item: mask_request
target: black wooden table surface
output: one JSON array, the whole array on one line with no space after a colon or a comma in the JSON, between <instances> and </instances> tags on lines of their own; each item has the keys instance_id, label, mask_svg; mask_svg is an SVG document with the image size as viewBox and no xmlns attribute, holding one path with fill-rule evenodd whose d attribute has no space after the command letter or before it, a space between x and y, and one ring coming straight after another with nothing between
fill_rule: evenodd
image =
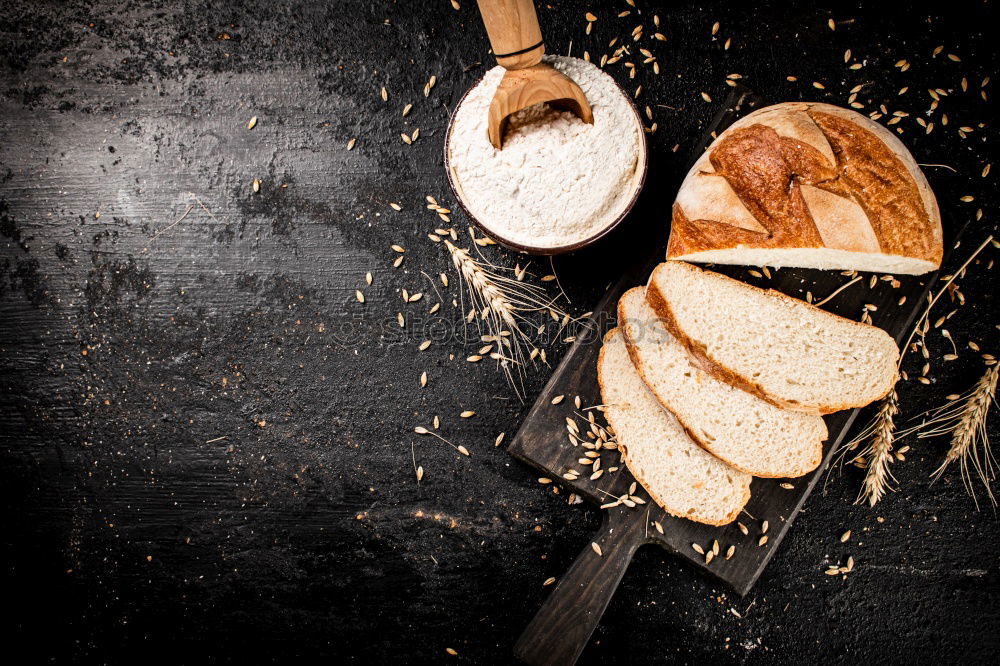
<instances>
[{"instance_id":1,"label":"black wooden table surface","mask_svg":"<svg viewBox=\"0 0 1000 666\"><path fill-rule=\"evenodd\" d=\"M551 371L541 366L526 379L527 405L518 401L493 367L464 361L479 342L459 340L458 279L445 289L436 276L451 269L446 251L426 235L445 223L425 207L425 196L453 205L442 165L442 140L450 108L490 65L485 36L472 0L422 2L5 2L0 12L0 474L5 649L26 648L28 661L250 663L324 657L347 663L508 663L516 637L598 523L597 512L536 481L536 475L493 443L502 431L510 438ZM662 71L657 77L637 54L635 80L621 62L608 67L656 121L647 191L624 228L597 248L553 262L574 314L586 312L630 260L629 239L668 230L669 207L695 142L727 93L730 73L770 101L813 100L845 105L856 85L863 112L882 111L925 168L948 220L973 222L963 244L970 250L996 229L996 173L981 175L996 154L992 96L997 59L993 2L939 2L926 9L898 3L659 3L580 3L538 3L550 51L600 59L612 37L654 52ZM894 470L901 487L873 509L855 505L861 473L846 467L814 494L754 590L742 599L657 549L642 549L582 659L582 663L905 662L934 655L984 662L1000 647L998 522L988 504L978 512L954 470L930 485L947 442L916 439ZM965 306L946 300L939 308L960 354L948 363L949 340L931 333L931 383L900 386L904 421L968 388L986 368L969 344L997 353L994 247L960 281ZM439 415L443 436L468 448L470 456L412 430ZM482 253L504 267L525 261L495 246ZM845 579L822 573L850 555L857 565ZM547 261L534 260L531 280L552 272ZM467 246L466 221L457 211L451 221ZM420 302L403 303L400 290L425 293ZM906 366L916 376L924 360L914 353ZM553 365L566 348L556 343L547 353ZM586 10L598 16L587 35ZM441 300L438 320L425 314Z\"/></svg>"}]
</instances>

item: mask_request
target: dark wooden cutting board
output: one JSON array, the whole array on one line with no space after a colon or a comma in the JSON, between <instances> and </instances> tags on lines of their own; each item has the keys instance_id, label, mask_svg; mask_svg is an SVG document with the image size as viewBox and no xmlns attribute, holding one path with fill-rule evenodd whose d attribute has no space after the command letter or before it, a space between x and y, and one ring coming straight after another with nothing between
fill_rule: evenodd
<instances>
[{"instance_id":1,"label":"dark wooden cutting board","mask_svg":"<svg viewBox=\"0 0 1000 666\"><path fill-rule=\"evenodd\" d=\"M736 522L724 527L713 527L669 516L639 487L635 494L647 501L632 508L623 505L603 510L603 524L593 540L601 552L588 542L518 641L514 653L527 664L572 664L580 654L619 583L637 547L655 542L731 586L741 596L749 591L784 538L789 527L844 440L860 410L849 410L825 416L829 433L820 467L809 475L794 479L752 479L750 502L737 520L748 528L745 535ZM616 302L627 289L645 283L652 269L665 255L666 229L663 245L612 286L593 312L594 327L579 335L538 398L508 449L511 453L578 496L599 506L627 493L634 481L615 450L601 455L603 467L621 467L591 482L586 471L573 481L562 477L570 469L587 470L578 463L585 450L569 442L566 419L573 418L582 426L586 423L573 403L577 395L583 407L601 404L596 378L596 362L604 333L615 325ZM923 276L895 276L900 286L880 279L870 288L870 273L822 306L829 311L857 321L867 303L877 307L870 314L873 323L892 334L900 345L925 303L926 294L937 273ZM771 278L753 276L747 267L712 267L718 271L760 287L772 288L805 300L809 291L817 303L850 280L839 272L802 269L771 270ZM750 90L736 89L691 158L692 163L718 133L763 103ZM691 544L699 544L707 553L717 539L720 553L709 563ZM768 522L767 541L760 545L764 520ZM725 558L729 546L736 546L732 559ZM557 396L566 396L557 404L551 404Z\"/></svg>"}]
</instances>

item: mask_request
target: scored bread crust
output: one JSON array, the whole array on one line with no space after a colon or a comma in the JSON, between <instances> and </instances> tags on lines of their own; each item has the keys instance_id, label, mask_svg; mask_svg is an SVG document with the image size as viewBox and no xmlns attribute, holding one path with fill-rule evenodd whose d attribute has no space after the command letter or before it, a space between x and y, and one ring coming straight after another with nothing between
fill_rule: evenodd
<instances>
[{"instance_id":1,"label":"scored bread crust","mask_svg":"<svg viewBox=\"0 0 1000 666\"><path fill-rule=\"evenodd\" d=\"M711 357L704 345L688 336L680 327L672 309L653 280L659 267L650 276L646 291L647 300L670 333L681 342L702 369L714 377L752 394L780 408L811 414L823 415L859 406L849 403L832 403L814 407L784 400L767 392L762 386L726 367ZM762 289L737 280L732 281L747 289L758 292L764 296L787 301L810 308L832 319L841 321L860 328L868 328L868 325L838 316L813 305L772 289ZM696 267L683 261L672 260L668 263L682 266L687 270L706 273L718 279L732 280L726 276ZM876 397L873 401L883 398L891 391L894 383L890 377L884 392Z\"/></svg>"},{"instance_id":2,"label":"scored bread crust","mask_svg":"<svg viewBox=\"0 0 1000 666\"><path fill-rule=\"evenodd\" d=\"M699 436L697 432L676 412L663 402L658 393L652 389L652 383L648 380L638 355L638 349L628 332L628 328L624 323L627 319L623 306L624 296L619 300L618 311L618 322L632 363L643 382L664 409L668 410L675 418L691 439L699 446L731 467L759 478L795 478L800 477L816 469L822 461L823 448L821 441L819 446L815 447L815 454L806 464L782 474L764 473L758 469L750 469L721 456L712 443ZM708 372L713 378L718 379L712 372ZM701 363L694 362L699 367L703 367ZM722 404L713 407L725 408ZM731 385L737 386L730 382L726 382ZM755 392L749 392L756 396ZM765 400L769 404L775 404Z\"/></svg>"},{"instance_id":3,"label":"scored bread crust","mask_svg":"<svg viewBox=\"0 0 1000 666\"><path fill-rule=\"evenodd\" d=\"M885 271L921 274L939 267L943 253L943 237L939 206L925 176L905 145L889 129L854 111L823 103L787 102L759 109L738 121L721 134L691 168L679 190L675 202L667 258L716 263L759 263L766 251L829 250L821 259L795 259L792 254L776 254L773 265L812 266L812 261L831 262L817 267L883 270L868 265L871 260L908 263ZM772 192L778 172L791 174L789 186ZM745 260L717 257L714 253L749 251Z\"/></svg>"},{"instance_id":4,"label":"scored bread crust","mask_svg":"<svg viewBox=\"0 0 1000 666\"><path fill-rule=\"evenodd\" d=\"M748 483L739 505L723 518L717 521L700 517L696 519L686 514L670 508L661 496L652 489L645 479L640 476L633 465L626 446L621 440L621 434L616 431L615 433L619 451L623 457L630 472L636 480L649 494L656 503L669 514L679 518L713 526L722 526L732 523L745 507L751 496L751 491ZM602 397L602 402L605 394L605 384L602 376L603 360L610 341L617 335L621 333L617 327L607 332L603 340L597 363L598 375L598 382Z\"/></svg>"},{"instance_id":5,"label":"scored bread crust","mask_svg":"<svg viewBox=\"0 0 1000 666\"><path fill-rule=\"evenodd\" d=\"M819 112L839 117L844 120L855 123L874 134L893 151L914 180L931 224L930 229L937 251L926 258L936 262L939 266L943 255L943 232L939 206L927 178L913 156L897 135L879 123L860 113L834 105L819 103L811 103L810 109L814 108Z\"/></svg>"}]
</instances>

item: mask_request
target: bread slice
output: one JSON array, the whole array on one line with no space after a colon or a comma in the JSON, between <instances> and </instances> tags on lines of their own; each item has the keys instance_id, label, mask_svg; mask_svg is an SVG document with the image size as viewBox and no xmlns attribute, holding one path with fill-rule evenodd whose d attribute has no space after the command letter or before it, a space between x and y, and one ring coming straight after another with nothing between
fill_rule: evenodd
<instances>
[{"instance_id":1,"label":"bread slice","mask_svg":"<svg viewBox=\"0 0 1000 666\"><path fill-rule=\"evenodd\" d=\"M668 261L655 268L647 289L647 299L666 326L707 371L726 382L757 395L780 407L816 415L866 405L887 395L896 381L899 352L894 340L881 329L834 315L773 290L763 290L680 261Z\"/></svg>"},{"instance_id":2,"label":"bread slice","mask_svg":"<svg viewBox=\"0 0 1000 666\"><path fill-rule=\"evenodd\" d=\"M633 364L646 385L662 405L671 412L696 443L730 466L757 477L798 477L818 467L822 457L822 443L828 436L823 417L784 410L715 378L696 366L683 346L669 333L646 300L644 288L639 287L625 293L618 303L618 318Z\"/></svg>"},{"instance_id":3,"label":"bread slice","mask_svg":"<svg viewBox=\"0 0 1000 666\"><path fill-rule=\"evenodd\" d=\"M607 420L616 434L619 448L631 473L658 504L672 515L711 525L724 525L733 521L749 499L751 476L728 466L699 447L689 438L676 419L661 407L648 391L633 366L623 337L617 328L606 334L598 362L598 377Z\"/></svg>"}]
</instances>

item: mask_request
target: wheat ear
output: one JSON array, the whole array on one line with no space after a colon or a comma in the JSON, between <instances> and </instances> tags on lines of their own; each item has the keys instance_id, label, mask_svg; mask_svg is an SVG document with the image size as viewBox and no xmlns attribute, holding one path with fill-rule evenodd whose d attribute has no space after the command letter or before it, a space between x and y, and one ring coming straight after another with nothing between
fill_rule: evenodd
<instances>
[{"instance_id":1,"label":"wheat ear","mask_svg":"<svg viewBox=\"0 0 1000 666\"><path fill-rule=\"evenodd\" d=\"M889 394L884 398L874 419L856 438L846 445L847 450L855 448L863 441L868 440L868 445L855 457L854 461L865 461L866 473L857 502L866 501L872 507L891 489L891 483L895 481L890 469L893 459L893 444L895 440L895 417L898 413L898 395L894 386Z\"/></svg>"},{"instance_id":2,"label":"wheat ear","mask_svg":"<svg viewBox=\"0 0 1000 666\"><path fill-rule=\"evenodd\" d=\"M963 484L972 497L978 510L979 504L974 490L973 473L981 481L993 506L998 505L990 484L996 477L996 462L992 454L986 424L990 408L994 403L1000 365L995 364L987 370L970 391L935 411L933 418L920 425L918 438L925 438L948 434L951 438L949 449L943 462L932 475L935 481L940 478L951 463L958 461Z\"/></svg>"},{"instance_id":3,"label":"wheat ear","mask_svg":"<svg viewBox=\"0 0 1000 666\"><path fill-rule=\"evenodd\" d=\"M890 483L895 481L889 468L894 459L892 453L894 441L910 433L912 429L896 434L894 420L899 408L898 394L894 388L884 399L874 420L841 450L845 453L858 447L861 442L871 439L866 448L852 460L866 468L866 473L858 501L866 499L871 507L878 502L890 488ZM990 234L971 254L959 268L944 283L934 295L928 294L925 309L914 325L900 351L897 367L897 383L902 364L915 335L923 335L929 326L929 316L935 304L953 283L988 245L994 242L994 237Z\"/></svg>"},{"instance_id":4,"label":"wheat ear","mask_svg":"<svg viewBox=\"0 0 1000 666\"><path fill-rule=\"evenodd\" d=\"M526 348L532 346L529 334L527 314L543 311L568 321L570 316L554 307L543 288L498 274L501 269L483 259L475 259L467 249L460 248L445 239L444 244L450 254L453 263L465 285L472 307L467 321L477 321L486 328L488 335L483 336L483 341L496 343L498 349L489 355L498 362L516 392L520 395L520 384L515 379L513 368L517 368L517 379L523 375L523 368L526 363L534 360L539 353L535 347L526 355Z\"/></svg>"}]
</instances>

